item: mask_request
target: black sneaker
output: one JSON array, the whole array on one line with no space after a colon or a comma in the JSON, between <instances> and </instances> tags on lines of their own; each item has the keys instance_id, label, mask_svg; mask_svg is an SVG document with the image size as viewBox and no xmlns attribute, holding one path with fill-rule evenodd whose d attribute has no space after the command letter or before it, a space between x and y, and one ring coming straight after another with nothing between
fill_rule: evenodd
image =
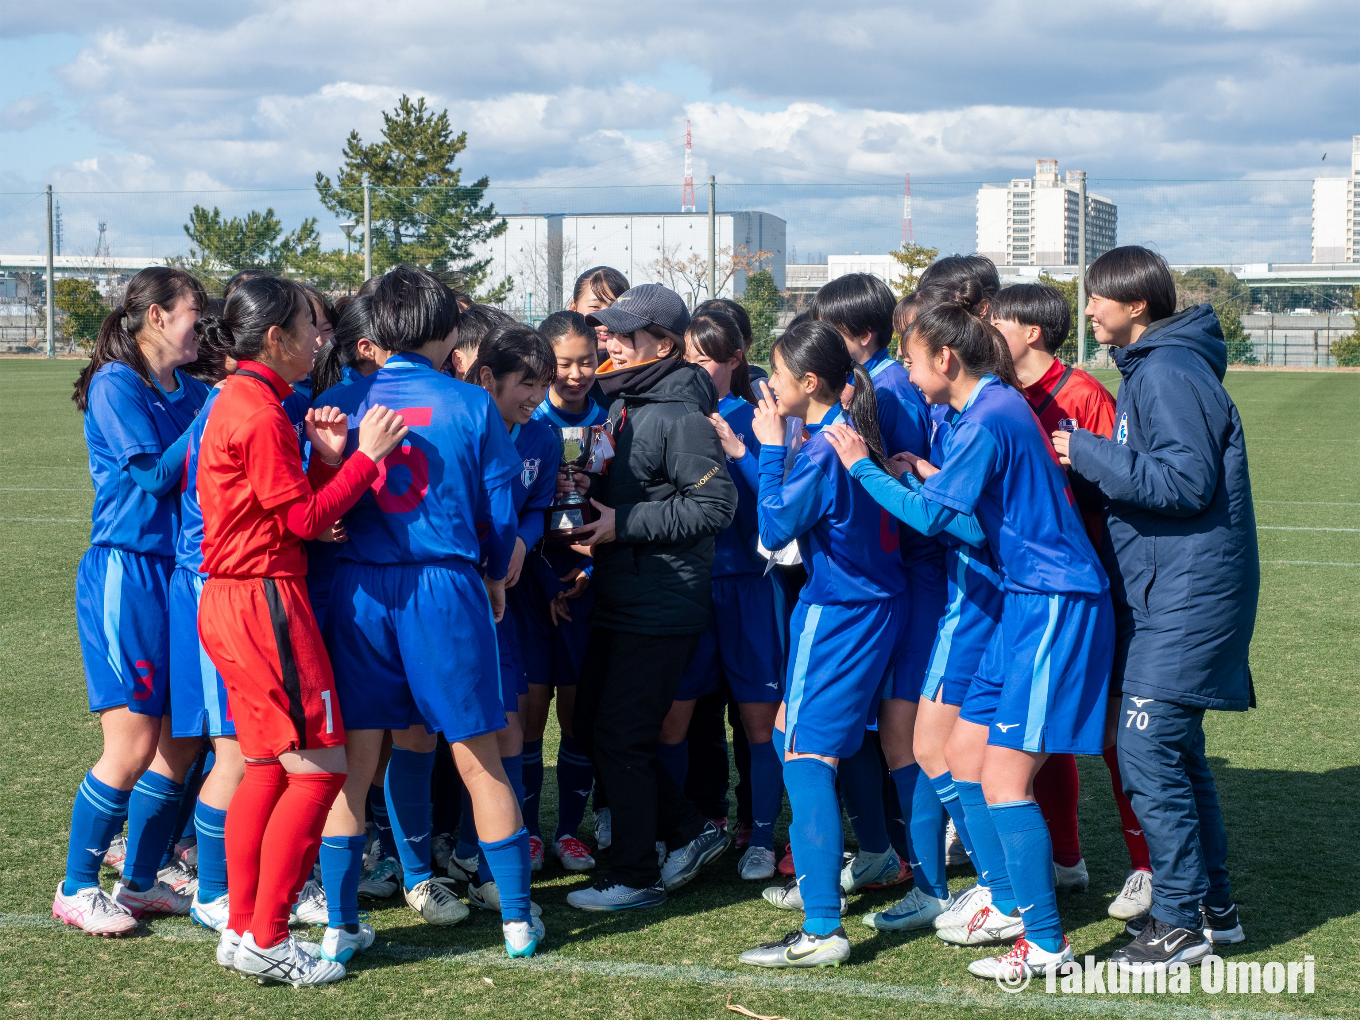
<instances>
[{"instance_id":1,"label":"black sneaker","mask_svg":"<svg viewBox=\"0 0 1360 1020\"><path fill-rule=\"evenodd\" d=\"M1201 904L1201 916L1203 920L1203 933L1208 942L1214 945L1235 944L1245 940L1245 933L1240 923L1236 904L1232 903L1222 909Z\"/></svg>"},{"instance_id":2,"label":"black sneaker","mask_svg":"<svg viewBox=\"0 0 1360 1020\"><path fill-rule=\"evenodd\" d=\"M710 820L698 836L683 846L668 853L661 868L662 884L667 892L674 891L687 884L695 878L702 867L723 853L731 843L731 836L723 829L718 828Z\"/></svg>"},{"instance_id":3,"label":"black sneaker","mask_svg":"<svg viewBox=\"0 0 1360 1020\"><path fill-rule=\"evenodd\" d=\"M1147 924L1132 943L1115 951L1111 958L1123 972L1140 972L1149 971L1156 966L1177 963L1197 964L1213 950L1202 932L1169 925L1154 917L1149 917Z\"/></svg>"},{"instance_id":4,"label":"black sneaker","mask_svg":"<svg viewBox=\"0 0 1360 1020\"><path fill-rule=\"evenodd\" d=\"M1125 926L1125 933L1136 938L1140 935L1149 922L1150 916L1145 914L1128 920Z\"/></svg>"}]
</instances>

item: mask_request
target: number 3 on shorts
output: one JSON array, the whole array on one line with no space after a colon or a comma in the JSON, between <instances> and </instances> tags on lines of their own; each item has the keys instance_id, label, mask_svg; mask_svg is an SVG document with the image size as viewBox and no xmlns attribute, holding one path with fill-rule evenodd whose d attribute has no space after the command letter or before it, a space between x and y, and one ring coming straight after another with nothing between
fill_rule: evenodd
<instances>
[{"instance_id":1,"label":"number 3 on shorts","mask_svg":"<svg viewBox=\"0 0 1360 1020\"><path fill-rule=\"evenodd\" d=\"M333 733L333 718L331 702L332 691L328 690L322 690L321 695L325 709L325 730L327 734Z\"/></svg>"}]
</instances>

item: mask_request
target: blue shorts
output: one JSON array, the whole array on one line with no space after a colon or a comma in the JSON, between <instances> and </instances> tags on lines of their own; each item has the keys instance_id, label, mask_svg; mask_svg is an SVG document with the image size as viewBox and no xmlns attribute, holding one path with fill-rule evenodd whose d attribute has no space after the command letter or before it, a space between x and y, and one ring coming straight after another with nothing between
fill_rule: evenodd
<instances>
[{"instance_id":1,"label":"blue shorts","mask_svg":"<svg viewBox=\"0 0 1360 1020\"><path fill-rule=\"evenodd\" d=\"M524 660L521 651L521 644L517 630L515 616L507 609L500 622L495 625L498 651L500 696L504 712L519 712L519 695L529 693Z\"/></svg>"},{"instance_id":2,"label":"blue shorts","mask_svg":"<svg viewBox=\"0 0 1360 1020\"><path fill-rule=\"evenodd\" d=\"M717 641L712 628L701 635L698 646L680 680L673 701L690 701L719 690L722 682L721 662L718 653Z\"/></svg>"},{"instance_id":3,"label":"blue shorts","mask_svg":"<svg viewBox=\"0 0 1360 1020\"><path fill-rule=\"evenodd\" d=\"M472 564L371 565L342 561L336 574L327 615L327 631L338 696L347 729L405 729L419 723L455 742L502 729L505 725L495 625L482 581Z\"/></svg>"},{"instance_id":4,"label":"blue shorts","mask_svg":"<svg viewBox=\"0 0 1360 1020\"><path fill-rule=\"evenodd\" d=\"M553 624L547 607L552 598L567 587L559 581L558 569L564 577L572 564L553 563L542 554L531 554L527 560L519 583L507 593L508 606L515 614L527 679L530 684L573 687L577 682L589 638L594 596L589 585L581 596L568 602L572 620Z\"/></svg>"},{"instance_id":5,"label":"blue shorts","mask_svg":"<svg viewBox=\"0 0 1360 1020\"><path fill-rule=\"evenodd\" d=\"M781 576L773 571L765 576L736 576L715 579L712 584L714 622L713 627L721 670L733 698L739 703L777 703L783 699L783 679L788 650L789 599Z\"/></svg>"},{"instance_id":6,"label":"blue shorts","mask_svg":"<svg viewBox=\"0 0 1360 1020\"><path fill-rule=\"evenodd\" d=\"M200 642L198 627L199 604L205 579L195 571L176 566L169 581L170 665L170 694L172 733L174 737L234 736L236 731L229 709L225 683Z\"/></svg>"},{"instance_id":7,"label":"blue shorts","mask_svg":"<svg viewBox=\"0 0 1360 1020\"><path fill-rule=\"evenodd\" d=\"M325 620L335 573L339 563L338 552L344 546L331 542L312 541L305 543L308 566L306 583L308 599L319 628L325 634Z\"/></svg>"},{"instance_id":8,"label":"blue shorts","mask_svg":"<svg viewBox=\"0 0 1360 1020\"><path fill-rule=\"evenodd\" d=\"M942 703L954 706L961 706L988 645L1001 620L1004 597L1001 580L987 556L975 557L967 545L946 552L946 564L948 576L947 605L934 642L920 696L922 700L935 701L943 688Z\"/></svg>"},{"instance_id":9,"label":"blue shorts","mask_svg":"<svg viewBox=\"0 0 1360 1020\"><path fill-rule=\"evenodd\" d=\"M784 701L786 746L791 751L843 758L858 751L884 689L890 679L905 626L903 600L896 598L872 602L820 605L797 602L789 625L792 642Z\"/></svg>"},{"instance_id":10,"label":"blue shorts","mask_svg":"<svg viewBox=\"0 0 1360 1020\"><path fill-rule=\"evenodd\" d=\"M77 621L91 712L125 706L134 713L160 718L168 711L169 679L169 621L168 598L169 577L174 567L174 558L130 552L110 547L92 546L79 561L76 583Z\"/></svg>"},{"instance_id":11,"label":"blue shorts","mask_svg":"<svg viewBox=\"0 0 1360 1020\"><path fill-rule=\"evenodd\" d=\"M959 713L962 719L989 727L988 744L1035 752L1099 755L1103 750L1107 694L1113 653L1114 619L1109 593L1096 597L1065 594L1031 594L1006 591L1001 623L989 644Z\"/></svg>"},{"instance_id":12,"label":"blue shorts","mask_svg":"<svg viewBox=\"0 0 1360 1020\"><path fill-rule=\"evenodd\" d=\"M918 584L909 574L907 586L900 597L905 610L905 624L890 683L885 688L883 697L916 702L919 698L932 649L946 605L946 591L943 586Z\"/></svg>"}]
</instances>

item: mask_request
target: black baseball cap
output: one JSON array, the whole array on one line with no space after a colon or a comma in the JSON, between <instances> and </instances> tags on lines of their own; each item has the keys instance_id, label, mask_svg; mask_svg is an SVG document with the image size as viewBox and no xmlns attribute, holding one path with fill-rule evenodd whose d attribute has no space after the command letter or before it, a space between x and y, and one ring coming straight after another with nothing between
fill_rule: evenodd
<instances>
[{"instance_id":1,"label":"black baseball cap","mask_svg":"<svg viewBox=\"0 0 1360 1020\"><path fill-rule=\"evenodd\" d=\"M642 284L631 288L625 292L609 307L586 316L589 325L601 325L613 333L629 334L649 326L658 326L678 336L683 336L690 322L690 314L682 298L673 291L659 284Z\"/></svg>"}]
</instances>

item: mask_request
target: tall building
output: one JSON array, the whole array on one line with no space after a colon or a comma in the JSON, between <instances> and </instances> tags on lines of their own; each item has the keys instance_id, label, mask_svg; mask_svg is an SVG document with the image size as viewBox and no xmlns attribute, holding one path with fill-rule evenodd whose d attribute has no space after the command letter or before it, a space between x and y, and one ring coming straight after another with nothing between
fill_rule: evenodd
<instances>
[{"instance_id":1,"label":"tall building","mask_svg":"<svg viewBox=\"0 0 1360 1020\"><path fill-rule=\"evenodd\" d=\"M1008 186L986 185L977 192L977 251L1000 265L1074 265L1078 263L1079 209L1078 174L1068 170L1066 180L1059 176L1057 160L1037 160L1034 179L1013 179ZM1086 250L1088 263L1116 246L1117 208L1112 200L1087 192Z\"/></svg>"},{"instance_id":2,"label":"tall building","mask_svg":"<svg viewBox=\"0 0 1360 1020\"><path fill-rule=\"evenodd\" d=\"M1351 159L1351 172L1349 177L1319 177L1313 181L1312 236L1312 263L1360 262L1360 135L1354 135Z\"/></svg>"}]
</instances>

